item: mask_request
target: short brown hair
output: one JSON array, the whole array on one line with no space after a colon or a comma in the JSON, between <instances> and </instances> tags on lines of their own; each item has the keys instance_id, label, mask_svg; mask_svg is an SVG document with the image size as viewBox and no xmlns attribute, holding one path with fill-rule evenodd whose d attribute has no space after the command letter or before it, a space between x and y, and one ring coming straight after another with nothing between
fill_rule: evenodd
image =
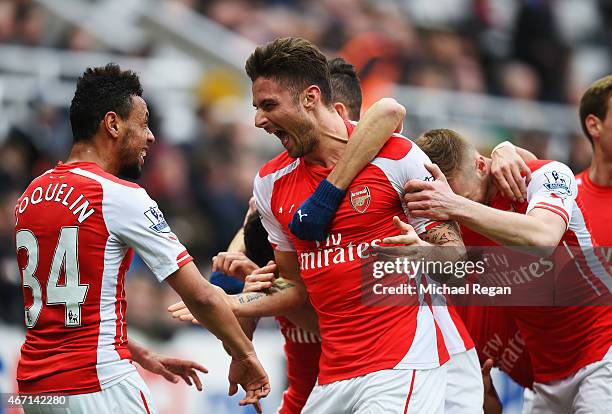
<instances>
[{"instance_id":1,"label":"short brown hair","mask_svg":"<svg viewBox=\"0 0 612 414\"><path fill-rule=\"evenodd\" d=\"M469 153L476 149L464 138L458 133L449 129L434 129L424 133L416 140L416 144L425 152L433 163L437 164L447 179L453 179L461 169L468 158Z\"/></svg>"},{"instance_id":2,"label":"short brown hair","mask_svg":"<svg viewBox=\"0 0 612 414\"><path fill-rule=\"evenodd\" d=\"M581 98L579 111L582 130L592 144L593 140L586 127L586 117L591 114L592 114L603 120L606 116L608 108L608 104L609 100L612 95L612 75L609 75L596 81L592 84L590 86Z\"/></svg>"},{"instance_id":3,"label":"short brown hair","mask_svg":"<svg viewBox=\"0 0 612 414\"><path fill-rule=\"evenodd\" d=\"M264 46L258 46L246 61L245 69L252 82L260 77L274 79L290 89L297 97L301 91L313 84L319 87L321 91L322 102L329 106L332 101L330 74L327 60L317 47L307 40L293 37L277 38Z\"/></svg>"}]
</instances>

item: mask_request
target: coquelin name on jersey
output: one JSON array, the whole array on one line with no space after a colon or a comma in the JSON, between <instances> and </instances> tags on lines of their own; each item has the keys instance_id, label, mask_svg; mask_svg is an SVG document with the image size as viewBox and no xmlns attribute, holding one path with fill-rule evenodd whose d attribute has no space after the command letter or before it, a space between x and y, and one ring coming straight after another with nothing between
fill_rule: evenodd
<instances>
[{"instance_id":1,"label":"coquelin name on jersey","mask_svg":"<svg viewBox=\"0 0 612 414\"><path fill-rule=\"evenodd\" d=\"M90 202L81 194L73 196L74 187L70 186L66 192L67 183L55 183L48 186L46 190L39 186L34 188L31 195L22 197L17 209L19 214L22 214L30 205L34 206L44 201L48 201L60 203L65 206L76 216L79 223L83 223L86 219L94 213L94 208L89 208Z\"/></svg>"}]
</instances>

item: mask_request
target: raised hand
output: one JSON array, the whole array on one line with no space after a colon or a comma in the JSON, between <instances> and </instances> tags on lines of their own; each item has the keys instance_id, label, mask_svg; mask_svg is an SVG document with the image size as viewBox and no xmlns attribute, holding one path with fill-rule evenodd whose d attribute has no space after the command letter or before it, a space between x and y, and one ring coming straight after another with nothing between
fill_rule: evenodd
<instances>
[{"instance_id":1,"label":"raised hand","mask_svg":"<svg viewBox=\"0 0 612 414\"><path fill-rule=\"evenodd\" d=\"M513 145L505 145L495 149L491 155L492 160L491 167L491 174L493 175L494 181L504 197L512 199L519 202L524 202L527 198L527 191L526 186L531 179L531 171L523 159L517 152Z\"/></svg>"},{"instance_id":2,"label":"raised hand","mask_svg":"<svg viewBox=\"0 0 612 414\"><path fill-rule=\"evenodd\" d=\"M430 218L428 219L444 221L452 220L454 215L461 210L461 202L463 198L455 194L450 187L444 175L436 164L425 163L425 167L432 175L435 181L411 180L404 185L405 192L404 199L407 208L412 216Z\"/></svg>"}]
</instances>

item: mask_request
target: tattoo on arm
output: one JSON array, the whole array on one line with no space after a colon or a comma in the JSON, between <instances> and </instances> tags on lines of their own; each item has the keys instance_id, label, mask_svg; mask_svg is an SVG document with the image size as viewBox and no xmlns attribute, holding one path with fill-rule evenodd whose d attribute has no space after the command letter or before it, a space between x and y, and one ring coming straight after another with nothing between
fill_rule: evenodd
<instances>
[{"instance_id":1,"label":"tattoo on arm","mask_svg":"<svg viewBox=\"0 0 612 414\"><path fill-rule=\"evenodd\" d=\"M278 278L273 283L273 284L267 291L271 293L279 292L295 286L294 284L287 280L286 279Z\"/></svg>"},{"instance_id":2,"label":"tattoo on arm","mask_svg":"<svg viewBox=\"0 0 612 414\"><path fill-rule=\"evenodd\" d=\"M246 304L260 299L266 296L269 296L287 289L294 287L295 285L289 281L285 279L279 278L274 281L272 287L269 288L262 292L245 293L238 295L238 302L241 304Z\"/></svg>"},{"instance_id":3,"label":"tattoo on arm","mask_svg":"<svg viewBox=\"0 0 612 414\"><path fill-rule=\"evenodd\" d=\"M454 245L459 244L463 244L458 225L452 221L450 221L441 223L430 229L421 235L421 239L435 245L441 245L450 244Z\"/></svg>"},{"instance_id":4,"label":"tattoo on arm","mask_svg":"<svg viewBox=\"0 0 612 414\"><path fill-rule=\"evenodd\" d=\"M245 293L247 294L243 294L239 295L238 300L240 304L244 304L252 302L266 296L266 294L264 293Z\"/></svg>"}]
</instances>

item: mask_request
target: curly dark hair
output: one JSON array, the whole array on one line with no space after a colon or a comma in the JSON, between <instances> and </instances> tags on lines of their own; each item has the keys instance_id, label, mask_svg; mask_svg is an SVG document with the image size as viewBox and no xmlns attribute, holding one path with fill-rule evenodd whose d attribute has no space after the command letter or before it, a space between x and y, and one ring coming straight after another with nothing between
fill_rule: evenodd
<instances>
[{"instance_id":1,"label":"curly dark hair","mask_svg":"<svg viewBox=\"0 0 612 414\"><path fill-rule=\"evenodd\" d=\"M132 96L142 96L143 91L137 74L132 71L122 71L118 65L110 63L103 67L87 68L78 80L75 93L70 106L70 119L74 142L87 140L94 136L104 116L111 111L115 112L123 119L127 119L132 109Z\"/></svg>"},{"instance_id":2,"label":"curly dark hair","mask_svg":"<svg viewBox=\"0 0 612 414\"><path fill-rule=\"evenodd\" d=\"M338 57L331 60L328 63L330 74L332 90L332 102L342 102L347 108L349 118L354 121L359 121L362 102L362 92L359 78L353 65L349 63L342 58Z\"/></svg>"}]
</instances>

